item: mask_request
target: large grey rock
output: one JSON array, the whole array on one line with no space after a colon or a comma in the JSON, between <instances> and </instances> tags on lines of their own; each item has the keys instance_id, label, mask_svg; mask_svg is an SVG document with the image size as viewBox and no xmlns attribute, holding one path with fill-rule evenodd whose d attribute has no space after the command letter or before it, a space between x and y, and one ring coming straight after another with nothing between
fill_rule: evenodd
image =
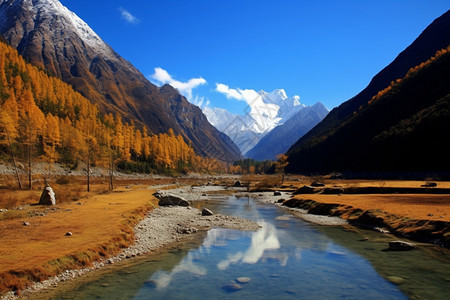
<instances>
[{"instance_id":1,"label":"large grey rock","mask_svg":"<svg viewBox=\"0 0 450 300\"><path fill-rule=\"evenodd\" d=\"M415 248L415 244L403 241L390 241L389 244L389 250L400 251L404 251L411 250Z\"/></svg>"},{"instance_id":2,"label":"large grey rock","mask_svg":"<svg viewBox=\"0 0 450 300\"><path fill-rule=\"evenodd\" d=\"M183 198L178 196L167 194L169 195L162 195L159 197L159 201L158 205L161 206L183 206L187 207L189 206L189 202Z\"/></svg>"},{"instance_id":3,"label":"large grey rock","mask_svg":"<svg viewBox=\"0 0 450 300\"><path fill-rule=\"evenodd\" d=\"M48 183L47 183L42 193L38 204L41 205L54 205L56 204L55 195L52 188L50 187Z\"/></svg>"}]
</instances>

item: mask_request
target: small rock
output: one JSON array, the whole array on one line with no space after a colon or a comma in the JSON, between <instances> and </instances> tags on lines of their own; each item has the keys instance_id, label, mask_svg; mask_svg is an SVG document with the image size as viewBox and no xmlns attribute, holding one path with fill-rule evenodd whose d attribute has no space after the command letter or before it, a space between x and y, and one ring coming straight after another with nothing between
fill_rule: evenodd
<instances>
[{"instance_id":1,"label":"small rock","mask_svg":"<svg viewBox=\"0 0 450 300\"><path fill-rule=\"evenodd\" d=\"M400 285L404 283L405 281L406 280L401 277L397 276L387 276L387 279L391 282L397 285Z\"/></svg>"},{"instance_id":2,"label":"small rock","mask_svg":"<svg viewBox=\"0 0 450 300\"><path fill-rule=\"evenodd\" d=\"M234 187L241 187L242 186L240 181L236 181L233 186Z\"/></svg>"},{"instance_id":3,"label":"small rock","mask_svg":"<svg viewBox=\"0 0 450 300\"><path fill-rule=\"evenodd\" d=\"M376 227L373 228L373 229L378 232L381 233L385 234L389 234L390 232L390 231L384 228Z\"/></svg>"},{"instance_id":4,"label":"small rock","mask_svg":"<svg viewBox=\"0 0 450 300\"><path fill-rule=\"evenodd\" d=\"M240 284L233 282L229 283L221 288L227 292L235 292L242 289L242 286Z\"/></svg>"},{"instance_id":5,"label":"small rock","mask_svg":"<svg viewBox=\"0 0 450 300\"><path fill-rule=\"evenodd\" d=\"M73 235L72 232L66 232L65 236L72 236Z\"/></svg>"},{"instance_id":6,"label":"small rock","mask_svg":"<svg viewBox=\"0 0 450 300\"><path fill-rule=\"evenodd\" d=\"M30 226L30 223L25 221L26 222L21 223L25 226Z\"/></svg>"},{"instance_id":7,"label":"small rock","mask_svg":"<svg viewBox=\"0 0 450 300\"><path fill-rule=\"evenodd\" d=\"M0 212L7 212L9 210L7 209L0 209Z\"/></svg>"},{"instance_id":8,"label":"small rock","mask_svg":"<svg viewBox=\"0 0 450 300\"><path fill-rule=\"evenodd\" d=\"M281 192L277 191L275 191L274 194L274 196L281 196Z\"/></svg>"},{"instance_id":9,"label":"small rock","mask_svg":"<svg viewBox=\"0 0 450 300\"><path fill-rule=\"evenodd\" d=\"M247 283L251 281L251 278L249 277L240 277L235 280L238 283L243 284Z\"/></svg>"},{"instance_id":10,"label":"small rock","mask_svg":"<svg viewBox=\"0 0 450 300\"><path fill-rule=\"evenodd\" d=\"M414 249L416 247L415 244L403 241L390 241L389 244L389 250L398 251L405 251Z\"/></svg>"},{"instance_id":11,"label":"small rock","mask_svg":"<svg viewBox=\"0 0 450 300\"><path fill-rule=\"evenodd\" d=\"M284 199L279 199L275 202L280 203L282 203L286 200Z\"/></svg>"},{"instance_id":12,"label":"small rock","mask_svg":"<svg viewBox=\"0 0 450 300\"><path fill-rule=\"evenodd\" d=\"M426 216L433 216L435 215L430 213Z\"/></svg>"},{"instance_id":13,"label":"small rock","mask_svg":"<svg viewBox=\"0 0 450 300\"><path fill-rule=\"evenodd\" d=\"M202 216L209 216L213 215L213 212L207 208L203 208L202 211Z\"/></svg>"},{"instance_id":14,"label":"small rock","mask_svg":"<svg viewBox=\"0 0 450 300\"><path fill-rule=\"evenodd\" d=\"M182 234L189 234L196 233L197 231L197 229L193 227L180 227L176 229L177 233Z\"/></svg>"},{"instance_id":15,"label":"small rock","mask_svg":"<svg viewBox=\"0 0 450 300\"><path fill-rule=\"evenodd\" d=\"M205 193L202 194L203 198L204 197L208 195Z\"/></svg>"}]
</instances>

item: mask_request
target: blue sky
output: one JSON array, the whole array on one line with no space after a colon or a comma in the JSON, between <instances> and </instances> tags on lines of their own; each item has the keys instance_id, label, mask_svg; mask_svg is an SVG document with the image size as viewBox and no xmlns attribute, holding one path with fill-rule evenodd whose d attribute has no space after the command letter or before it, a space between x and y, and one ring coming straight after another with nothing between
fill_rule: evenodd
<instances>
[{"instance_id":1,"label":"blue sky","mask_svg":"<svg viewBox=\"0 0 450 300\"><path fill-rule=\"evenodd\" d=\"M245 113L246 102L216 90L218 83L233 89L270 91L283 88L289 97L299 95L303 104L311 105L320 100L330 109L351 98L364 88L375 74L385 67L403 50L435 19L450 9L449 0L376 0L307 1L283 0L272 1L236 0L223 1L209 0L167 0L163 1L143 0L61 0L61 2L85 21L118 53L133 64L154 83L171 82L194 103L225 108L234 113Z\"/></svg>"}]
</instances>

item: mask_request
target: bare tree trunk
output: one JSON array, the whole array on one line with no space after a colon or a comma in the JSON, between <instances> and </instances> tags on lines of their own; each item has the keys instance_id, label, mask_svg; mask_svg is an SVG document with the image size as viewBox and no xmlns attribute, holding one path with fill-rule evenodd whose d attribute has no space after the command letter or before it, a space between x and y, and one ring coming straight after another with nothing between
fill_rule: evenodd
<instances>
[{"instance_id":1,"label":"bare tree trunk","mask_svg":"<svg viewBox=\"0 0 450 300\"><path fill-rule=\"evenodd\" d=\"M112 191L114 187L113 186L113 178L114 166L114 162L113 153L111 153L110 166L110 175L109 186L109 190Z\"/></svg>"},{"instance_id":2,"label":"bare tree trunk","mask_svg":"<svg viewBox=\"0 0 450 300\"><path fill-rule=\"evenodd\" d=\"M90 192L90 155L88 152L87 165L87 192Z\"/></svg>"},{"instance_id":3,"label":"bare tree trunk","mask_svg":"<svg viewBox=\"0 0 450 300\"><path fill-rule=\"evenodd\" d=\"M17 166L16 161L12 147L12 145L7 128L6 129L6 125L5 128L8 141L8 145L10 150L11 157L13 162L13 164L15 171L15 173L18 183L20 191L22 189L22 185L21 180L19 175Z\"/></svg>"},{"instance_id":4,"label":"bare tree trunk","mask_svg":"<svg viewBox=\"0 0 450 300\"><path fill-rule=\"evenodd\" d=\"M31 190L32 188L32 171L31 154L31 145L28 145L28 189Z\"/></svg>"}]
</instances>

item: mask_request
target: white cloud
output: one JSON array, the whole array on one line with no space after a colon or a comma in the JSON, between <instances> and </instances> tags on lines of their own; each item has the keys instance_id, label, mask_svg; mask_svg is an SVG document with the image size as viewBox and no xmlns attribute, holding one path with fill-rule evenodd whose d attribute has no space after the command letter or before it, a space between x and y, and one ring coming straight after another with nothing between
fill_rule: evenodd
<instances>
[{"instance_id":1,"label":"white cloud","mask_svg":"<svg viewBox=\"0 0 450 300\"><path fill-rule=\"evenodd\" d=\"M207 83L205 79L201 77L189 79L187 82L183 82L176 80L165 70L158 67L153 70L155 70L154 74L150 75L150 78L155 79L156 83L161 85L168 84L176 89L191 102L195 104L198 103L203 104L205 98L196 96L194 99L192 95L192 90L198 87ZM207 98L206 100L208 103L209 101Z\"/></svg>"},{"instance_id":2,"label":"white cloud","mask_svg":"<svg viewBox=\"0 0 450 300\"><path fill-rule=\"evenodd\" d=\"M230 89L229 86L226 85L221 83L216 83L216 91L217 91L225 95L228 99L233 98L237 100L244 100L241 93L238 90L234 89Z\"/></svg>"},{"instance_id":3,"label":"white cloud","mask_svg":"<svg viewBox=\"0 0 450 300\"><path fill-rule=\"evenodd\" d=\"M135 24L139 22L139 19L137 18L133 15L127 10L121 7L119 9L120 13L121 11L121 16L124 20L128 22L128 23Z\"/></svg>"}]
</instances>

